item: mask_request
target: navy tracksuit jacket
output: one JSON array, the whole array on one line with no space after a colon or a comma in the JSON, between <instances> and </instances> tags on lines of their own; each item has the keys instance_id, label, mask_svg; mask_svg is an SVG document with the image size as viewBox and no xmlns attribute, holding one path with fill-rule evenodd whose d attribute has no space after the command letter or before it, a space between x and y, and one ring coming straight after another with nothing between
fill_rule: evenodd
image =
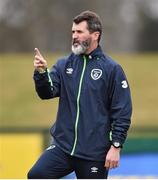
<instances>
[{"instance_id":1,"label":"navy tracksuit jacket","mask_svg":"<svg viewBox=\"0 0 158 180\"><path fill-rule=\"evenodd\" d=\"M100 47L98 47L89 55L75 55L72 53L69 57L59 60L52 68L50 72L48 70L42 74L36 71L34 73L35 86L38 94L42 99L49 99L55 97L59 97L59 107L56 121L51 129L51 133L57 146L67 153L77 157L83 158L88 160L101 161L105 161L105 156L111 144L111 140L123 144L126 138L128 129L130 125L130 121L132 110L130 91L126 77L120 65L114 61L109 56L104 55Z\"/></svg>"}]
</instances>

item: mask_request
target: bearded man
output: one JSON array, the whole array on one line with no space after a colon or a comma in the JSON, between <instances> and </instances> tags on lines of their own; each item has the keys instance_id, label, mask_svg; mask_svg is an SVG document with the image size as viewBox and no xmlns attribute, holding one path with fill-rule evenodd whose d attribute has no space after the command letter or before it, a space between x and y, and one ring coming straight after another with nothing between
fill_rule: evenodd
<instances>
[{"instance_id":1,"label":"bearded man","mask_svg":"<svg viewBox=\"0 0 158 180\"><path fill-rule=\"evenodd\" d=\"M99 43L102 35L102 26L100 18L96 13L89 11L84 11L73 19L72 30L72 52L68 57L58 60L49 72L47 66L47 62L37 48L35 48L35 53L34 68L35 66L34 77L35 87L38 94L41 99L48 99L56 97L59 97L59 106L56 121L50 131L53 138L51 146L46 150L28 173L28 179L57 179L67 175L72 172L75 171L77 178L82 179L107 179L109 169L118 167L120 158L120 151L126 139L131 120L132 106L129 85L126 77L120 65L104 53L103 52Z\"/></svg>"}]
</instances>

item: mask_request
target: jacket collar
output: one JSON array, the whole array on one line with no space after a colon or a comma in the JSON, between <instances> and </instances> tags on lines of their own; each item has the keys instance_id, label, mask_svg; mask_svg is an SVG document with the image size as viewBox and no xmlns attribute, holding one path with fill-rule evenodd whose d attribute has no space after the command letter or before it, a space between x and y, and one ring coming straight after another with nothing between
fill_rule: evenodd
<instances>
[{"instance_id":1,"label":"jacket collar","mask_svg":"<svg viewBox=\"0 0 158 180\"><path fill-rule=\"evenodd\" d=\"M88 57L88 59L93 59L93 60L98 58L104 55L103 54L101 47L98 45L99 46L90 53L90 54L84 56ZM81 56L83 56L82 54Z\"/></svg>"}]
</instances>

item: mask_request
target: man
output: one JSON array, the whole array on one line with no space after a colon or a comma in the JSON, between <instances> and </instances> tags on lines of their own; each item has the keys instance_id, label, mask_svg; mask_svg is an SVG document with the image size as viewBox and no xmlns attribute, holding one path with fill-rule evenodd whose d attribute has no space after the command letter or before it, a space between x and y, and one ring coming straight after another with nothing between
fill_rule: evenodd
<instances>
[{"instance_id":1,"label":"man","mask_svg":"<svg viewBox=\"0 0 158 180\"><path fill-rule=\"evenodd\" d=\"M74 171L75 171L77 178L94 179L100 178L102 179L107 178L109 169L118 167L120 158L120 153L122 146L125 141L130 122L132 107L129 86L125 75L120 65L103 53L99 44L102 32L102 26L99 16L93 12L89 11L85 11L74 18L72 28L72 52L69 57L59 60L53 67L51 71L48 70L46 61L37 48L35 48L35 53L34 68L35 66L34 78L36 90L41 99L47 99L59 97L59 107L56 121L51 129L51 133L54 139L51 146L45 151L33 167L28 174L28 178L40 179L41 178L45 179L50 178L55 179L60 178Z\"/></svg>"}]
</instances>

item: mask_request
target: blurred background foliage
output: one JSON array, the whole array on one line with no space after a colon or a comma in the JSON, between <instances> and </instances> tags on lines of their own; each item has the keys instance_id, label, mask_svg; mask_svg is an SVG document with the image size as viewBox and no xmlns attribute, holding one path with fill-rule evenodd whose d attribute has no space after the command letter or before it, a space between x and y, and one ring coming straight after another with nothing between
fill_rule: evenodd
<instances>
[{"instance_id":1,"label":"blurred background foliage","mask_svg":"<svg viewBox=\"0 0 158 180\"><path fill-rule=\"evenodd\" d=\"M81 1L73 0L32 0L27 1L25 0L0 0L0 52L30 52L36 45L44 51L53 52L64 52L70 50L71 38L71 26L73 17L80 13L81 11L89 9L99 14L102 20L103 28L102 46L106 51L119 52L155 51L158 50L158 0L98 0L79 0Z\"/></svg>"}]
</instances>

